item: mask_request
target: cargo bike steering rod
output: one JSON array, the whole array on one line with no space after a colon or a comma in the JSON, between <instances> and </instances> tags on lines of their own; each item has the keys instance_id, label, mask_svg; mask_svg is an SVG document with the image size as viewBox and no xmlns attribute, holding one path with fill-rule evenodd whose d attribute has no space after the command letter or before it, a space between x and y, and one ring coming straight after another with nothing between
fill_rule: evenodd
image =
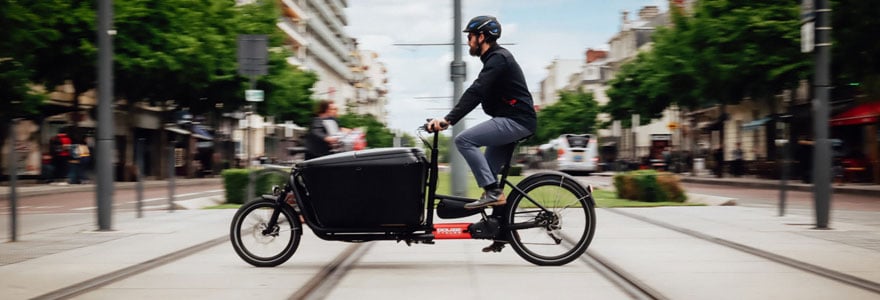
<instances>
[{"instance_id":1,"label":"cargo bike steering rod","mask_svg":"<svg viewBox=\"0 0 880 300\"><path fill-rule=\"evenodd\" d=\"M551 171L540 171L521 179L508 176L512 158L502 167L500 183L508 190L507 204L493 208L490 216L485 209L467 210L463 205L477 199L437 194L439 147L439 132L430 132L424 125L416 132L431 153L428 159L421 149L402 147L365 150L335 154L302 162L293 167L284 186L273 188L273 195L265 195L241 206L233 218L230 230L230 239L237 254L248 263L260 267L271 267L284 263L295 253L306 225L321 239L334 241L355 242L386 240L433 244L437 240L466 239L482 239L508 242L518 255L535 265L564 265L581 256L590 244L595 231L596 221L591 186L584 187L568 174ZM479 214L477 222L434 223L435 215L442 219L467 218ZM432 134L431 142L426 139L423 133Z\"/></svg>"}]
</instances>

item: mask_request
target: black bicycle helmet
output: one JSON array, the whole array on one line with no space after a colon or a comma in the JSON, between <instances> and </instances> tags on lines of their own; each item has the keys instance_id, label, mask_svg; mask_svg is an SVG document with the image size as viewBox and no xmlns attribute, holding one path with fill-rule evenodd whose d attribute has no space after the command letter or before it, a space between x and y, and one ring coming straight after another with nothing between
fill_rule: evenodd
<instances>
[{"instance_id":1,"label":"black bicycle helmet","mask_svg":"<svg viewBox=\"0 0 880 300\"><path fill-rule=\"evenodd\" d=\"M462 32L473 33L484 33L489 40L493 40L498 39L501 35L501 25L495 17L491 16L478 16L471 19L467 24Z\"/></svg>"}]
</instances>

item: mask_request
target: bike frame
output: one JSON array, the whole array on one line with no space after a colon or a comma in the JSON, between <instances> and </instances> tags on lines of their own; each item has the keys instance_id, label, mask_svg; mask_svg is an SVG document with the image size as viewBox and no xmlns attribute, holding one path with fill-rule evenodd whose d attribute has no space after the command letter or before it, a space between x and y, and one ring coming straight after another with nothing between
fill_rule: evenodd
<instances>
[{"instance_id":1,"label":"bike frame","mask_svg":"<svg viewBox=\"0 0 880 300\"><path fill-rule=\"evenodd\" d=\"M439 175L438 168L439 150L438 152L439 133L434 131L431 152L428 164L428 173L426 185L427 194L424 200L426 205L424 212L424 221L423 225L391 229L383 231L369 230L364 230L357 228L332 228L322 227L317 221L317 217L311 209L307 196L307 187L299 180L300 172L295 166L291 172L290 178L281 195L277 195L276 203L280 206L274 211L268 227L273 228L283 205L289 205L285 198L288 193L292 193L297 200L298 209L294 209L297 215L303 216L306 223L314 233L322 239L355 242L378 240L396 240L401 241L431 243L436 239L473 239L467 231L468 227L472 223L434 223L435 207L437 200L448 199L469 202L477 200L472 198L437 194L437 187ZM548 210L516 186L507 180L513 153L513 149L510 153L511 157L501 170L501 182L504 186L508 186L512 189L511 194L518 193L523 195L541 210ZM519 224L518 228L540 226L536 224ZM479 212L485 220L488 216L482 208ZM501 223L503 231L507 224ZM506 207L497 207L496 209L506 209Z\"/></svg>"}]
</instances>

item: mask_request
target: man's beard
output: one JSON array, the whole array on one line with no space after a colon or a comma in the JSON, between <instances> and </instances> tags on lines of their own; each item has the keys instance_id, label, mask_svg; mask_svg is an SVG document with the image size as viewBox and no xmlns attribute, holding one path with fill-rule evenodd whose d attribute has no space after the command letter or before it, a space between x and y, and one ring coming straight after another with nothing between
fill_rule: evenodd
<instances>
[{"instance_id":1,"label":"man's beard","mask_svg":"<svg viewBox=\"0 0 880 300\"><path fill-rule=\"evenodd\" d=\"M479 44L475 47L469 47L469 53L471 56L478 57L482 54L480 53L482 44Z\"/></svg>"}]
</instances>

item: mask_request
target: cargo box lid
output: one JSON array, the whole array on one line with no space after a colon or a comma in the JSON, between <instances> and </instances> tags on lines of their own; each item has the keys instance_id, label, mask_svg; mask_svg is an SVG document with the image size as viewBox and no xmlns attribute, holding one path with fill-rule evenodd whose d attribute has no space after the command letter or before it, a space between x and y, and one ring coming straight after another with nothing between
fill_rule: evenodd
<instances>
[{"instance_id":1,"label":"cargo box lid","mask_svg":"<svg viewBox=\"0 0 880 300\"><path fill-rule=\"evenodd\" d=\"M338 153L326 156L305 161L298 164L297 167L306 168L313 166L319 166L330 165L338 163L349 163L353 161L387 158L394 157L412 157L425 158L424 154L421 149L412 147L396 147L394 148L382 148Z\"/></svg>"}]
</instances>

